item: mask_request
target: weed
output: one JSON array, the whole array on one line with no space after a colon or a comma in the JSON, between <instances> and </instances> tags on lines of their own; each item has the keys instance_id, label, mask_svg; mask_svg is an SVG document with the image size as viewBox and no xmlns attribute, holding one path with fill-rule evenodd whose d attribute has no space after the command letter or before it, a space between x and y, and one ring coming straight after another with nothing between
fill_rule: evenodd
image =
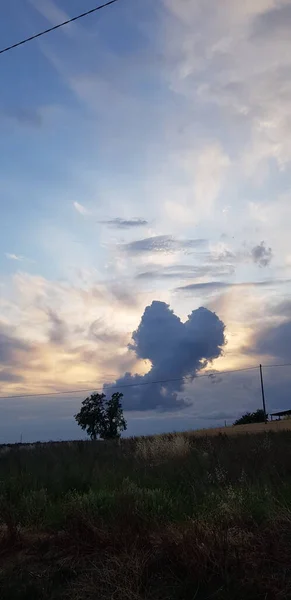
<instances>
[{"instance_id":1,"label":"weed","mask_svg":"<svg viewBox=\"0 0 291 600\"><path fill-rule=\"evenodd\" d=\"M121 444L93 442L54 443L12 447L0 454L0 595L4 600L38 598L42 600L66 598L91 600L96 597L122 600L189 600L210 597L239 600L246 597L267 600L291 597L291 575L289 563L291 544L291 431L253 435L196 437L191 432L121 440Z\"/></svg>"}]
</instances>

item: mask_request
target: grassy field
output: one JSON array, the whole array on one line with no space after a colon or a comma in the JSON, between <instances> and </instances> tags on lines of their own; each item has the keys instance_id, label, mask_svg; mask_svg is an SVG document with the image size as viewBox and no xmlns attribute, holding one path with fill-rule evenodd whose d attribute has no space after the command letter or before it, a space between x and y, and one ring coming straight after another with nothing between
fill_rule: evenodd
<instances>
[{"instance_id":1,"label":"grassy field","mask_svg":"<svg viewBox=\"0 0 291 600\"><path fill-rule=\"evenodd\" d=\"M193 435L200 436L211 435L226 434L229 436L241 434L251 433L266 432L270 431L271 432L287 431L291 431L291 420L289 417L288 419L276 420L265 423L257 423L234 426L222 427L207 429L202 429L193 431Z\"/></svg>"},{"instance_id":2,"label":"grassy field","mask_svg":"<svg viewBox=\"0 0 291 600\"><path fill-rule=\"evenodd\" d=\"M204 435L192 433L177 434L122 440L120 444L97 442L78 442L39 444L35 446L1 447L0 455L0 600L97 600L204 600L208 599L229 600L257 599L268 600L291 598L291 431L268 431L250 435Z\"/></svg>"}]
</instances>

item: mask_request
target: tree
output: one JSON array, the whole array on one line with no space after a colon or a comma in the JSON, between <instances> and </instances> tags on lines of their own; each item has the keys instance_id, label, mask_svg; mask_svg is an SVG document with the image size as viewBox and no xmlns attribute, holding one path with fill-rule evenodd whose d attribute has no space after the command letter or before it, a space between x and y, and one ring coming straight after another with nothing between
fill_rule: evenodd
<instances>
[{"instance_id":1,"label":"tree","mask_svg":"<svg viewBox=\"0 0 291 600\"><path fill-rule=\"evenodd\" d=\"M112 395L111 399L106 402L105 418L105 422L104 439L115 439L120 438L121 432L127 428L127 424L123 416L123 411L121 401L123 394L117 392Z\"/></svg>"},{"instance_id":2,"label":"tree","mask_svg":"<svg viewBox=\"0 0 291 600\"><path fill-rule=\"evenodd\" d=\"M266 416L263 409L257 409L256 411L252 413L248 412L243 415L242 417L235 421L234 425L239 425L257 423L264 422L269 419L267 413Z\"/></svg>"},{"instance_id":3,"label":"tree","mask_svg":"<svg viewBox=\"0 0 291 600\"><path fill-rule=\"evenodd\" d=\"M76 421L81 428L86 431L92 440L96 440L98 436L102 439L118 439L120 436L122 431L126 430L127 424L123 416L123 411L121 401L123 394L117 392L113 394L110 400L106 401L105 402L106 396L105 394L94 393L83 401L81 409L75 416Z\"/></svg>"}]
</instances>

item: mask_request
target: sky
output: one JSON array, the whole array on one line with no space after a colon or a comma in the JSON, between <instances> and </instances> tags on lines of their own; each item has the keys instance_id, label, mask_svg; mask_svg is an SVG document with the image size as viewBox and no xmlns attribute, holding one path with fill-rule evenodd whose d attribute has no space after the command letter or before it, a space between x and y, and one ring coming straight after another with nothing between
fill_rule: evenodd
<instances>
[{"instance_id":1,"label":"sky","mask_svg":"<svg viewBox=\"0 0 291 600\"><path fill-rule=\"evenodd\" d=\"M83 437L73 419L85 394L74 390L106 390L115 385L122 390L129 435L221 425L261 406L259 370L223 373L263 364L268 411L289 408L291 367L268 367L291 362L291 254L289 236L291 217L291 38L291 0L246 0L242 3L225 0L121 0L101 11L0 56L1 93L0 102L0 229L0 441L29 441ZM95 6L90 0L12 0L3 7L0 28L1 49ZM147 385L156 379L164 384Z\"/></svg>"}]
</instances>

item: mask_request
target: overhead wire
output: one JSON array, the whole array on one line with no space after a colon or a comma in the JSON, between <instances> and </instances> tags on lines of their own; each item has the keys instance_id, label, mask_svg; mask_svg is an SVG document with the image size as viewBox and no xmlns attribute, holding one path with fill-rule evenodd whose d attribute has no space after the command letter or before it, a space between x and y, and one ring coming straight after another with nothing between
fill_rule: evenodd
<instances>
[{"instance_id":1,"label":"overhead wire","mask_svg":"<svg viewBox=\"0 0 291 600\"><path fill-rule=\"evenodd\" d=\"M271 368L286 367L291 366L291 363L287 363L283 364L270 364L262 365L263 368Z\"/></svg>"},{"instance_id":2,"label":"overhead wire","mask_svg":"<svg viewBox=\"0 0 291 600\"><path fill-rule=\"evenodd\" d=\"M108 390L118 389L118 390L122 389L145 386L148 385L160 385L170 383L190 380L191 381L207 377L212 377L255 370L259 368L258 364L257 366L247 367L239 369L211 372L196 376L188 376L176 378L160 380L156 380L138 383L128 384L107 385L105 384L103 388L99 388L94 387L62 391L49 392L43 393L23 394L4 396L0 396L0 400L4 399L29 398L34 397L38 397L53 396L83 393L95 391L96 392L102 392ZM263 368L272 366L276 367L291 366L291 364L285 364L283 365L262 365Z\"/></svg>"},{"instance_id":3,"label":"overhead wire","mask_svg":"<svg viewBox=\"0 0 291 600\"><path fill-rule=\"evenodd\" d=\"M0 55L25 44L47 34L51 32L59 29L64 26L83 18L92 14L117 2L119 0L110 0L105 3L96 7L64 21L56 25L46 29L38 33L24 39L18 42L4 48L0 50Z\"/></svg>"},{"instance_id":4,"label":"overhead wire","mask_svg":"<svg viewBox=\"0 0 291 600\"><path fill-rule=\"evenodd\" d=\"M34 40L59 29L67 25L92 14L119 1L117 0L110 0L76 16L66 20L56 25L41 31L16 43L15 43L0 50L0 55ZM243 372L257 369L258 366L239 369L208 373L196 377L194 376L189 376L162 380L158 380L138 383L107 386L103 387L103 390L120 389L160 384L198 379L205 377L217 376L225 374ZM65 391L61 391L32 394L24 394L4 396L0 396L0 399L10 399L49 396L90 392L93 390L98 391L93 387L91 388L77 389ZM261 365L265 368L286 367L291 366L291 362L284 364L275 364Z\"/></svg>"}]
</instances>

